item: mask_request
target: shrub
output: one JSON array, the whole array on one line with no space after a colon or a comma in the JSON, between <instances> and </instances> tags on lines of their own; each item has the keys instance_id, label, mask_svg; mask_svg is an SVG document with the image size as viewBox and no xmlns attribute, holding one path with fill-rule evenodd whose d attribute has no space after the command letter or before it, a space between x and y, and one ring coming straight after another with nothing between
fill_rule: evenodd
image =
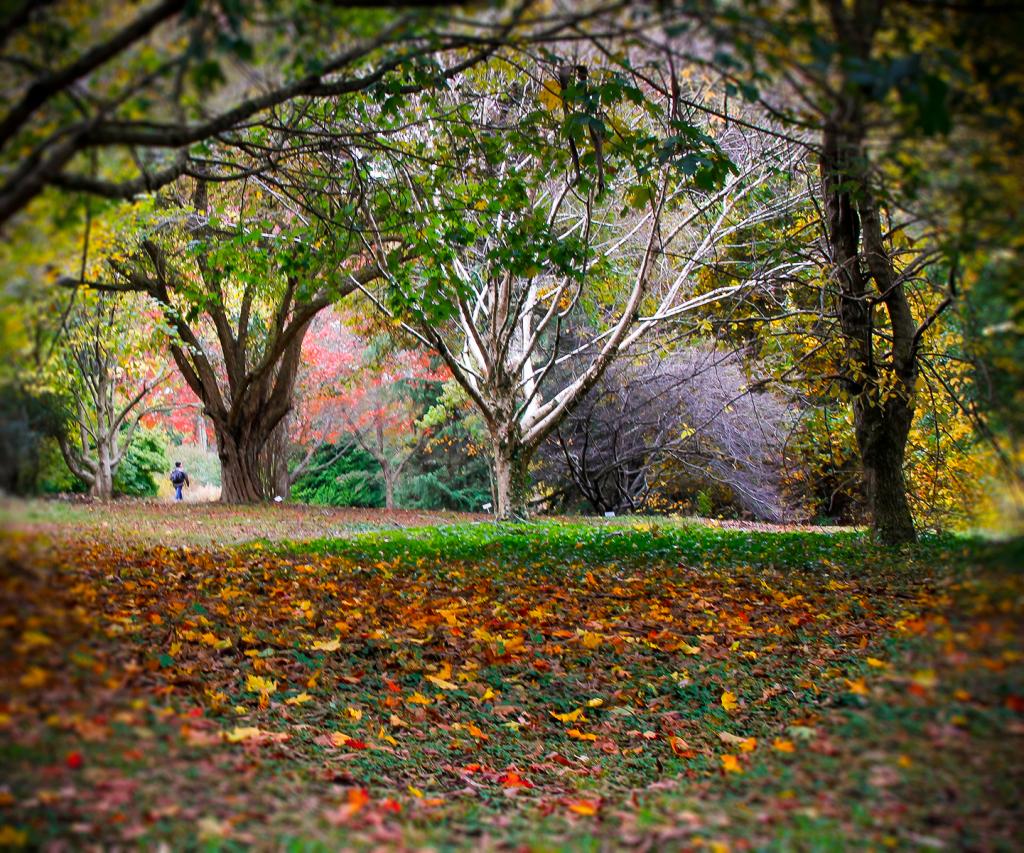
<instances>
[{"instance_id":1,"label":"shrub","mask_svg":"<svg viewBox=\"0 0 1024 853\"><path fill-rule=\"evenodd\" d=\"M143 497L155 497L159 492L158 478L163 478L171 465L167 454L168 442L165 434L162 430L141 428L136 432L115 474L113 484L115 494Z\"/></svg>"},{"instance_id":2,"label":"shrub","mask_svg":"<svg viewBox=\"0 0 1024 853\"><path fill-rule=\"evenodd\" d=\"M338 453L338 448L332 445L325 445L316 452L310 472L304 475L292 486L291 497L296 501L322 505L379 508L385 506L384 490L379 473L380 467L370 454L355 446L350 447L329 465L325 463Z\"/></svg>"}]
</instances>

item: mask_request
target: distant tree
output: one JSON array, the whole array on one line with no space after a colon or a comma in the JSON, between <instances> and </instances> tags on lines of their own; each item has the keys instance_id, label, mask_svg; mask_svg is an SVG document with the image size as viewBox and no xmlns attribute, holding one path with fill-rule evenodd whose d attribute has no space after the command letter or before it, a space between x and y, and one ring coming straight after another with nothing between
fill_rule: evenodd
<instances>
[{"instance_id":1,"label":"distant tree","mask_svg":"<svg viewBox=\"0 0 1024 853\"><path fill-rule=\"evenodd\" d=\"M315 246L316 238L301 224L260 199L260 193L228 190L212 201L204 181L193 182L188 204L152 213L158 225L143 230L149 235L107 260L113 279L86 281L85 287L105 292L145 292L160 309L169 332L169 350L185 382L202 403L204 413L212 422L222 469L222 501L229 503L255 502L289 494L284 420L293 405L293 395L305 335L313 319L333 302L380 274L375 265L361 261L361 253L341 257Z\"/></svg>"},{"instance_id":2,"label":"distant tree","mask_svg":"<svg viewBox=\"0 0 1024 853\"><path fill-rule=\"evenodd\" d=\"M103 500L113 496L115 477L141 421L154 408L145 405L147 399L168 375L152 343L152 326L144 320L148 302L144 297L103 294L81 294L68 317L65 331L55 352L52 368L59 374L58 380L74 399L69 413L71 429L59 437L62 454L70 470L88 486L91 494Z\"/></svg>"},{"instance_id":3,"label":"distant tree","mask_svg":"<svg viewBox=\"0 0 1024 853\"><path fill-rule=\"evenodd\" d=\"M57 439L65 434L69 418L68 401L65 395L51 389L33 389L22 384L11 381L0 384L0 490L9 494L30 495L40 486L39 477L47 455L47 445L54 445Z\"/></svg>"},{"instance_id":4,"label":"distant tree","mask_svg":"<svg viewBox=\"0 0 1024 853\"><path fill-rule=\"evenodd\" d=\"M372 335L367 340L345 325L345 318L334 310L321 315L303 349L306 366L300 379L302 399L294 418L298 439L306 448L304 456L292 471L292 479L306 472L318 447L329 441L353 441L378 463L384 486L386 508L395 508L395 488L405 467L429 438L429 430L420 427L418 421L433 401L440 385L449 375L446 369L432 366L430 353L403 348L383 334Z\"/></svg>"}]
</instances>

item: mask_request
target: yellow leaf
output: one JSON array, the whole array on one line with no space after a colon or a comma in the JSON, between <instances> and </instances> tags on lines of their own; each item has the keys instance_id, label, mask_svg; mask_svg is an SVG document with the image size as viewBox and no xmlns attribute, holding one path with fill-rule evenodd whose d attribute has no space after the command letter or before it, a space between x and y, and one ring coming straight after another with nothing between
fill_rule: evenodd
<instances>
[{"instance_id":1,"label":"yellow leaf","mask_svg":"<svg viewBox=\"0 0 1024 853\"><path fill-rule=\"evenodd\" d=\"M755 750L757 746L757 739L753 737L743 739L739 746L742 752L751 752Z\"/></svg>"},{"instance_id":2,"label":"yellow leaf","mask_svg":"<svg viewBox=\"0 0 1024 853\"><path fill-rule=\"evenodd\" d=\"M327 651L328 652L336 651L340 648L341 642L339 637L332 640L323 640L314 642L312 646L313 650Z\"/></svg>"},{"instance_id":3,"label":"yellow leaf","mask_svg":"<svg viewBox=\"0 0 1024 853\"><path fill-rule=\"evenodd\" d=\"M677 650L689 655L695 655L699 654L701 650L699 646L690 645L682 640L677 647Z\"/></svg>"},{"instance_id":4,"label":"yellow leaf","mask_svg":"<svg viewBox=\"0 0 1024 853\"><path fill-rule=\"evenodd\" d=\"M356 721L360 721L364 713L359 709L350 706L346 708L346 713L348 717Z\"/></svg>"},{"instance_id":5,"label":"yellow leaf","mask_svg":"<svg viewBox=\"0 0 1024 853\"><path fill-rule=\"evenodd\" d=\"M408 703L413 704L430 705L432 700L418 692L414 692L406 701Z\"/></svg>"},{"instance_id":6,"label":"yellow leaf","mask_svg":"<svg viewBox=\"0 0 1024 853\"><path fill-rule=\"evenodd\" d=\"M259 738L263 735L262 730L257 727L235 727L232 731L226 732L224 736L227 741L231 743L236 743Z\"/></svg>"},{"instance_id":7,"label":"yellow leaf","mask_svg":"<svg viewBox=\"0 0 1024 853\"><path fill-rule=\"evenodd\" d=\"M352 739L347 734L335 731L330 733L330 739L335 746L344 746Z\"/></svg>"},{"instance_id":8,"label":"yellow leaf","mask_svg":"<svg viewBox=\"0 0 1024 853\"><path fill-rule=\"evenodd\" d=\"M481 701L489 700L495 698L496 694L489 686L481 697Z\"/></svg>"},{"instance_id":9,"label":"yellow leaf","mask_svg":"<svg viewBox=\"0 0 1024 853\"><path fill-rule=\"evenodd\" d=\"M852 679L845 679L848 689L853 693L857 695L867 696L870 695L870 689L865 683L864 679L850 680Z\"/></svg>"},{"instance_id":10,"label":"yellow leaf","mask_svg":"<svg viewBox=\"0 0 1024 853\"><path fill-rule=\"evenodd\" d=\"M28 832L9 825L4 825L0 827L0 848L9 849L23 847L27 845L28 839Z\"/></svg>"},{"instance_id":11,"label":"yellow leaf","mask_svg":"<svg viewBox=\"0 0 1024 853\"><path fill-rule=\"evenodd\" d=\"M251 674L247 676L246 687L247 691L269 694L276 692L277 688L277 681Z\"/></svg>"},{"instance_id":12,"label":"yellow leaf","mask_svg":"<svg viewBox=\"0 0 1024 853\"><path fill-rule=\"evenodd\" d=\"M772 747L777 751L785 753L791 753L795 752L795 747L792 741L778 738L773 740Z\"/></svg>"},{"instance_id":13,"label":"yellow leaf","mask_svg":"<svg viewBox=\"0 0 1024 853\"><path fill-rule=\"evenodd\" d=\"M539 100L548 111L554 111L559 107L562 101L560 93L561 88L557 80L553 79L548 79L543 84L538 95Z\"/></svg>"},{"instance_id":14,"label":"yellow leaf","mask_svg":"<svg viewBox=\"0 0 1024 853\"><path fill-rule=\"evenodd\" d=\"M575 728L567 730L567 734L572 738L583 741L597 741L597 735L583 732Z\"/></svg>"},{"instance_id":15,"label":"yellow leaf","mask_svg":"<svg viewBox=\"0 0 1024 853\"><path fill-rule=\"evenodd\" d=\"M583 710L584 709L580 708L571 712L563 713L549 712L552 717L562 722L567 723L586 721Z\"/></svg>"},{"instance_id":16,"label":"yellow leaf","mask_svg":"<svg viewBox=\"0 0 1024 853\"><path fill-rule=\"evenodd\" d=\"M52 639L39 631L31 630L27 630L22 634L20 644L27 648L32 648L50 645L53 643Z\"/></svg>"},{"instance_id":17,"label":"yellow leaf","mask_svg":"<svg viewBox=\"0 0 1024 853\"><path fill-rule=\"evenodd\" d=\"M426 679L438 687L445 690L453 690L458 689L458 686L452 682L438 676L432 675L427 675Z\"/></svg>"},{"instance_id":18,"label":"yellow leaf","mask_svg":"<svg viewBox=\"0 0 1024 853\"><path fill-rule=\"evenodd\" d=\"M885 668L889 665L886 662L873 657L869 657L865 660L871 667L878 668Z\"/></svg>"},{"instance_id":19,"label":"yellow leaf","mask_svg":"<svg viewBox=\"0 0 1024 853\"><path fill-rule=\"evenodd\" d=\"M392 736L388 734L382 726L380 726L378 734L378 738L388 743L393 746L398 746L398 741Z\"/></svg>"},{"instance_id":20,"label":"yellow leaf","mask_svg":"<svg viewBox=\"0 0 1024 853\"><path fill-rule=\"evenodd\" d=\"M593 698L587 701L587 707L593 708L600 707L603 703L603 698Z\"/></svg>"},{"instance_id":21,"label":"yellow leaf","mask_svg":"<svg viewBox=\"0 0 1024 853\"><path fill-rule=\"evenodd\" d=\"M728 773L733 773L742 774L743 772L740 762L737 756L729 754L725 754L720 756L721 761L724 771Z\"/></svg>"},{"instance_id":22,"label":"yellow leaf","mask_svg":"<svg viewBox=\"0 0 1024 853\"><path fill-rule=\"evenodd\" d=\"M411 785L408 785L408 792L418 799L422 799L424 796L423 792L419 789Z\"/></svg>"},{"instance_id":23,"label":"yellow leaf","mask_svg":"<svg viewBox=\"0 0 1024 853\"><path fill-rule=\"evenodd\" d=\"M582 643L584 647L590 650L595 649L601 645L603 641L602 637L598 634L587 631L582 635Z\"/></svg>"},{"instance_id":24,"label":"yellow leaf","mask_svg":"<svg viewBox=\"0 0 1024 853\"><path fill-rule=\"evenodd\" d=\"M31 667L26 673L21 676L20 681L21 686L30 689L41 687L46 683L49 677L47 671L39 667Z\"/></svg>"},{"instance_id":25,"label":"yellow leaf","mask_svg":"<svg viewBox=\"0 0 1024 853\"><path fill-rule=\"evenodd\" d=\"M934 688L938 682L938 678L934 670L929 669L916 671L912 677L913 683L923 688L930 689Z\"/></svg>"},{"instance_id":26,"label":"yellow leaf","mask_svg":"<svg viewBox=\"0 0 1024 853\"><path fill-rule=\"evenodd\" d=\"M313 700L312 696L304 692L302 692L295 696L289 698L285 700L285 704L290 705L299 705Z\"/></svg>"},{"instance_id":27,"label":"yellow leaf","mask_svg":"<svg viewBox=\"0 0 1024 853\"><path fill-rule=\"evenodd\" d=\"M722 693L720 701L723 708L727 711L733 711L738 707L738 703L736 695L728 690Z\"/></svg>"}]
</instances>

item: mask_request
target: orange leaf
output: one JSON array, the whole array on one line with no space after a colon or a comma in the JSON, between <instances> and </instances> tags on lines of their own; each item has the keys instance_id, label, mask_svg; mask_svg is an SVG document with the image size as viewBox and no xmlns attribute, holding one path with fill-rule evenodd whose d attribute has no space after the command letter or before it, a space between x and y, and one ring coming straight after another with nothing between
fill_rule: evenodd
<instances>
[{"instance_id":1,"label":"orange leaf","mask_svg":"<svg viewBox=\"0 0 1024 853\"><path fill-rule=\"evenodd\" d=\"M521 787L524 788L532 788L535 786L530 781L520 776L516 770L511 770L499 777L499 781L504 787L509 788Z\"/></svg>"},{"instance_id":2,"label":"orange leaf","mask_svg":"<svg viewBox=\"0 0 1024 853\"><path fill-rule=\"evenodd\" d=\"M568 803L567 806L569 810L577 814L585 816L594 816L597 812L600 804L596 801L582 800Z\"/></svg>"}]
</instances>

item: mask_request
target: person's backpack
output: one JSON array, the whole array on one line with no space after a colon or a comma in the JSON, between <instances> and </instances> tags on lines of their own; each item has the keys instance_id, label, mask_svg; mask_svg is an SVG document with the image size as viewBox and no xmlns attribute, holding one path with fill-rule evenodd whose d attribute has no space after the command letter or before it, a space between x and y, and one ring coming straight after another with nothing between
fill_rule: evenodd
<instances>
[{"instance_id":1,"label":"person's backpack","mask_svg":"<svg viewBox=\"0 0 1024 853\"><path fill-rule=\"evenodd\" d=\"M176 486L184 483L186 479L186 473L181 469L175 469L171 474L170 479L172 484Z\"/></svg>"}]
</instances>

